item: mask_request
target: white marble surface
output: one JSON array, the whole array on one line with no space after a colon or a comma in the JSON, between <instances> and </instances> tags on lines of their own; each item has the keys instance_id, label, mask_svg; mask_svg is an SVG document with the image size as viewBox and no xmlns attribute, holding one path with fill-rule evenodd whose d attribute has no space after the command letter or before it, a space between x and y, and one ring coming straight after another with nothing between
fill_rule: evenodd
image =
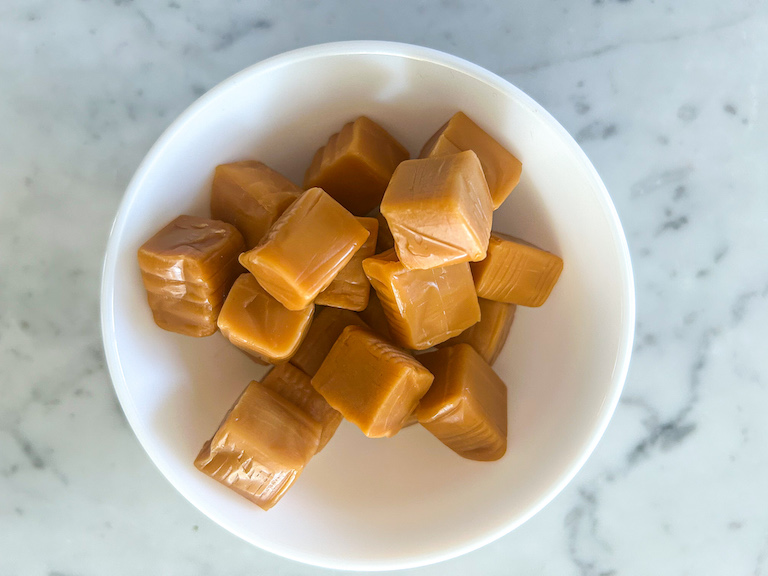
<instances>
[{"instance_id":1,"label":"white marble surface","mask_svg":"<svg viewBox=\"0 0 768 576\"><path fill-rule=\"evenodd\" d=\"M634 261L638 306L637 343L623 399L601 444L572 484L541 513L507 537L462 558L403 574L711 575L768 575L768 246L768 5L757 1L608 0L525 2L265 2L156 0L2 0L0 14L0 575L61 575L328 574L261 552L214 525L176 493L149 461L126 424L112 390L102 357L97 299L102 255L112 218L132 171L165 126L200 94L234 72L265 57L302 45L342 39L385 39L417 43L455 53L501 74L539 101L578 139L607 183L625 227Z\"/></svg>"}]
</instances>

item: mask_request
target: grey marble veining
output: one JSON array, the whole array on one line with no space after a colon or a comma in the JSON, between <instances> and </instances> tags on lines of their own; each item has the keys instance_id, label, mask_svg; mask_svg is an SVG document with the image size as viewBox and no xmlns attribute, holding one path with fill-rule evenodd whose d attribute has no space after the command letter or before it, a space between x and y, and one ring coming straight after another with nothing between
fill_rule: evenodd
<instances>
[{"instance_id":1,"label":"grey marble veining","mask_svg":"<svg viewBox=\"0 0 768 576\"><path fill-rule=\"evenodd\" d=\"M546 574L594 576L714 574L768 576L768 356L764 353L768 332L768 5L759 1L718 2L615 0L524 2L205 2L134 0L4 0L0 8L0 575L193 574L327 574L261 552L214 525L184 500L157 472L128 428L110 385L102 353L97 300L102 256L111 221L128 180L147 149L178 113L217 82L258 60L299 46L344 39L387 39L422 44L457 54L501 74L539 101L576 137L596 166L611 193L627 233L635 269L638 311L636 345L625 393L608 431L584 469L553 503L518 530L483 549L452 561L404 574Z\"/></svg>"}]
</instances>

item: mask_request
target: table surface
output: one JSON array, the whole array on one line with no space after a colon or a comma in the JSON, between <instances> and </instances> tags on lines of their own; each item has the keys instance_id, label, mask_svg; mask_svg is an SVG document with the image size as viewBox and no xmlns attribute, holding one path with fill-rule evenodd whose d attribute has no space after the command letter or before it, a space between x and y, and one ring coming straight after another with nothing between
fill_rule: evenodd
<instances>
[{"instance_id":1,"label":"table surface","mask_svg":"<svg viewBox=\"0 0 768 576\"><path fill-rule=\"evenodd\" d=\"M112 218L133 171L161 131L198 96L231 74L263 58L300 46L345 39L382 39L422 44L462 56L501 75L535 98L575 136L602 175L624 225L634 263L638 311L635 349L624 395L602 442L575 480L543 511L519 529L485 548L439 565L402 572L421 575L469 574L648 575L768 575L768 355L768 69L768 5L758 1L611 0L524 2L266 2L155 0L4 0L0 6L0 484L0 575L257 574L311 575L331 572L287 561L254 548L212 523L181 497L153 466L127 425L110 384L102 351L98 299L102 258Z\"/></svg>"}]
</instances>

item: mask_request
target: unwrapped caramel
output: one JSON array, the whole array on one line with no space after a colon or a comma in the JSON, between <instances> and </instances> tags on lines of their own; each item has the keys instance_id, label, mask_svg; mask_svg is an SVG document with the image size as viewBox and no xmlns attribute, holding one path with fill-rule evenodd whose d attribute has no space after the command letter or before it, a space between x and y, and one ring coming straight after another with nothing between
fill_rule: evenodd
<instances>
[{"instance_id":1,"label":"unwrapped caramel","mask_svg":"<svg viewBox=\"0 0 768 576\"><path fill-rule=\"evenodd\" d=\"M288 360L295 353L308 330L314 311L313 303L303 309L294 311L287 309L263 289L254 277L248 273L244 273L237 279L229 293L219 315L218 324L220 330L234 345L253 355L260 357L270 363L275 363Z\"/></svg>"},{"instance_id":2,"label":"unwrapped caramel","mask_svg":"<svg viewBox=\"0 0 768 576\"><path fill-rule=\"evenodd\" d=\"M195 466L203 472L247 498L265 510L274 506L300 475L303 469L318 449L323 427L304 411L272 389L253 380L226 416L211 440L206 442L195 461Z\"/></svg>"},{"instance_id":3,"label":"unwrapped caramel","mask_svg":"<svg viewBox=\"0 0 768 576\"><path fill-rule=\"evenodd\" d=\"M418 356L419 360L434 376L434 382L427 394L423 397L416 412L419 422L442 442L463 457L474 460L488 461L497 460L505 454L507 442L507 386L469 344L459 344Z\"/></svg>"},{"instance_id":4,"label":"unwrapped caramel","mask_svg":"<svg viewBox=\"0 0 768 576\"><path fill-rule=\"evenodd\" d=\"M212 184L211 205L212 217L232 224L243 234L247 250L255 247L282 213L298 198L302 190L282 175L260 162L254 161L242 161L217 166Z\"/></svg>"},{"instance_id":5,"label":"unwrapped caramel","mask_svg":"<svg viewBox=\"0 0 768 576\"><path fill-rule=\"evenodd\" d=\"M312 380L313 387L337 410L348 420L355 424L369 437L389 437L397 433L407 421L432 382L432 374L406 352L390 344L366 328L348 326L342 333Z\"/></svg>"},{"instance_id":6,"label":"unwrapped caramel","mask_svg":"<svg viewBox=\"0 0 768 576\"><path fill-rule=\"evenodd\" d=\"M138 260L150 307L156 324L166 330L197 337L207 336L216 332L216 321L226 294L242 269L236 259L244 247L244 239L235 227L224 222L191 216L182 215L172 221L141 246L138 252Z\"/></svg>"},{"instance_id":7,"label":"unwrapped caramel","mask_svg":"<svg viewBox=\"0 0 768 576\"><path fill-rule=\"evenodd\" d=\"M369 236L368 230L337 202L318 187L307 191L283 213L257 247L240 255L240 263L252 273L269 293L290 310L300 310L311 304L318 294L327 287L361 247Z\"/></svg>"},{"instance_id":8,"label":"unwrapped caramel","mask_svg":"<svg viewBox=\"0 0 768 576\"><path fill-rule=\"evenodd\" d=\"M365 309L368 304L370 289L370 284L361 266L364 259L374 254L376 249L378 230L378 222L376 218L358 217L358 222L364 226L369 233L368 238L347 264L336 276L328 287L315 298L315 304L357 311Z\"/></svg>"},{"instance_id":9,"label":"unwrapped caramel","mask_svg":"<svg viewBox=\"0 0 768 576\"><path fill-rule=\"evenodd\" d=\"M489 365L493 366L501 351L506 341L515 316L516 305L479 298L481 317L480 321L457 336L439 345L441 347L465 343L471 345Z\"/></svg>"},{"instance_id":10,"label":"unwrapped caramel","mask_svg":"<svg viewBox=\"0 0 768 576\"><path fill-rule=\"evenodd\" d=\"M363 264L366 273L378 295L387 319L391 334L396 343L408 349L423 350L456 336L480 320L480 311L469 265L464 263L424 270L408 270L397 258L393 249L365 260Z\"/></svg>"},{"instance_id":11,"label":"unwrapped caramel","mask_svg":"<svg viewBox=\"0 0 768 576\"><path fill-rule=\"evenodd\" d=\"M493 231L488 249L488 255L483 261L472 264L472 272L478 296L491 300L533 307L541 306L547 299L558 280L563 268L563 261L560 257L540 249L524 241Z\"/></svg>"},{"instance_id":12,"label":"unwrapped caramel","mask_svg":"<svg viewBox=\"0 0 768 576\"><path fill-rule=\"evenodd\" d=\"M399 259L408 269L425 269L471 261L478 261L485 258L491 228L493 208L490 195L480 162L473 150L447 156L402 162L395 171L384 195L380 209L389 224Z\"/></svg>"},{"instance_id":13,"label":"unwrapped caramel","mask_svg":"<svg viewBox=\"0 0 768 576\"><path fill-rule=\"evenodd\" d=\"M472 150L477 154L483 169L492 197L494 210L500 206L519 182L522 169L522 163L462 112L458 112L442 127L435 133L425 145L420 154L420 158L430 158L453 154L461 151Z\"/></svg>"},{"instance_id":14,"label":"unwrapped caramel","mask_svg":"<svg viewBox=\"0 0 768 576\"><path fill-rule=\"evenodd\" d=\"M322 308L316 314L302 343L289 362L299 368L310 376L314 376L336 341L346 326L355 325L365 327L366 325L356 313L345 309L329 308Z\"/></svg>"},{"instance_id":15,"label":"unwrapped caramel","mask_svg":"<svg viewBox=\"0 0 768 576\"><path fill-rule=\"evenodd\" d=\"M312 387L309 376L301 370L289 363L284 363L274 367L261 381L264 386L273 390L302 410L320 425L322 429L317 450L319 452L325 446L336 431L342 419L342 415L330 406L322 396Z\"/></svg>"},{"instance_id":16,"label":"unwrapped caramel","mask_svg":"<svg viewBox=\"0 0 768 576\"><path fill-rule=\"evenodd\" d=\"M304 188L320 187L356 216L364 216L379 204L392 174L399 163L409 158L409 152L380 126L363 115L353 122L344 125L340 132L331 136L327 144L318 150L305 176Z\"/></svg>"}]
</instances>

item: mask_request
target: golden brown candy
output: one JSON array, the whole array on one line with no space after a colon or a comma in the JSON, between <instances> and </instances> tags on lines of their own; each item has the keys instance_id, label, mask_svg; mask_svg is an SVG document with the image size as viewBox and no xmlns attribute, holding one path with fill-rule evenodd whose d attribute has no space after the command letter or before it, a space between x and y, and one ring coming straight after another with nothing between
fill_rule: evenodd
<instances>
[{"instance_id":1,"label":"golden brown candy","mask_svg":"<svg viewBox=\"0 0 768 576\"><path fill-rule=\"evenodd\" d=\"M391 334L396 343L408 349L423 350L456 336L480 320L480 311L469 266L465 263L425 270L407 270L392 250L367 259L363 263L364 269L378 295L387 319Z\"/></svg>"},{"instance_id":2,"label":"golden brown candy","mask_svg":"<svg viewBox=\"0 0 768 576\"><path fill-rule=\"evenodd\" d=\"M226 416L211 440L206 442L195 460L195 466L203 472L247 498L265 510L274 506L297 479L308 462L318 449L322 427L305 412L273 390L253 380Z\"/></svg>"},{"instance_id":3,"label":"golden brown candy","mask_svg":"<svg viewBox=\"0 0 768 576\"><path fill-rule=\"evenodd\" d=\"M487 184L479 160L473 151L468 151L453 155L406 161L400 164L393 175L379 208L389 224L399 259L408 269L425 269L470 261L477 261L485 258L491 227L493 209Z\"/></svg>"},{"instance_id":4,"label":"golden brown candy","mask_svg":"<svg viewBox=\"0 0 768 576\"><path fill-rule=\"evenodd\" d=\"M365 324L356 313L348 310L333 308L322 308L316 314L302 343L290 361L295 366L299 368L310 376L314 376L335 342L346 327L350 325L365 326Z\"/></svg>"},{"instance_id":5,"label":"golden brown candy","mask_svg":"<svg viewBox=\"0 0 768 576\"><path fill-rule=\"evenodd\" d=\"M359 217L358 222L368 230L369 235L365 242L348 263L336 276L328 287L317 296L315 300L316 304L357 311L365 309L368 304L370 289L370 283L365 275L362 266L363 260L375 253L378 233L378 222L375 218Z\"/></svg>"},{"instance_id":6,"label":"golden brown candy","mask_svg":"<svg viewBox=\"0 0 768 576\"><path fill-rule=\"evenodd\" d=\"M319 452L325 446L336 431L342 420L342 415L330 406L320 394L312 387L309 376L301 370L289 363L284 363L274 367L261 381L264 386L273 390L302 410L320 425L322 429L317 450Z\"/></svg>"},{"instance_id":7,"label":"golden brown candy","mask_svg":"<svg viewBox=\"0 0 768 576\"><path fill-rule=\"evenodd\" d=\"M465 343L471 345L489 365L493 366L501 351L507 339L515 315L516 305L479 298L481 317L480 321L457 336L438 346L451 346L461 343Z\"/></svg>"},{"instance_id":8,"label":"golden brown candy","mask_svg":"<svg viewBox=\"0 0 768 576\"><path fill-rule=\"evenodd\" d=\"M326 400L348 420L355 424L369 437L388 437L397 433L406 422L429 387L434 377L409 354L385 341L366 328L348 326L342 333L318 371L312 379L312 385Z\"/></svg>"},{"instance_id":9,"label":"golden brown candy","mask_svg":"<svg viewBox=\"0 0 768 576\"><path fill-rule=\"evenodd\" d=\"M541 306L547 299L558 280L563 268L563 260L555 255L540 249L524 241L494 231L491 237L488 249L488 256L483 261L472 264L472 271L477 292L481 298L532 307Z\"/></svg>"},{"instance_id":10,"label":"golden brown candy","mask_svg":"<svg viewBox=\"0 0 768 576\"><path fill-rule=\"evenodd\" d=\"M371 289L368 306L362 311L358 312L358 316L376 333L387 341L393 340L387 318L378 296L375 290Z\"/></svg>"},{"instance_id":11,"label":"golden brown candy","mask_svg":"<svg viewBox=\"0 0 768 576\"><path fill-rule=\"evenodd\" d=\"M302 190L285 177L259 161L242 161L216 166L212 188L211 201L211 217L233 224L243 234L247 250L255 247L278 218L301 194Z\"/></svg>"},{"instance_id":12,"label":"golden brown candy","mask_svg":"<svg viewBox=\"0 0 768 576\"><path fill-rule=\"evenodd\" d=\"M295 353L308 330L314 311L314 304L297 311L288 310L264 290L251 274L245 273L238 278L232 287L219 315L218 326L222 333L236 346L271 363L275 363L288 360Z\"/></svg>"},{"instance_id":13,"label":"golden brown candy","mask_svg":"<svg viewBox=\"0 0 768 576\"><path fill-rule=\"evenodd\" d=\"M237 261L238 254L244 249L244 240L235 227L224 222L191 216L182 215L172 221L141 246L138 252L138 260L150 307L156 324L166 330L197 337L207 336L216 332L216 320L225 296L236 277L242 270Z\"/></svg>"},{"instance_id":14,"label":"golden brown candy","mask_svg":"<svg viewBox=\"0 0 768 576\"><path fill-rule=\"evenodd\" d=\"M431 158L445 155L454 154L460 151L473 150L477 155L481 163L492 197L494 210L500 206L519 182L522 168L522 163L462 112L458 112L442 127L430 139L425 145L420 154L421 158Z\"/></svg>"},{"instance_id":15,"label":"golden brown candy","mask_svg":"<svg viewBox=\"0 0 768 576\"><path fill-rule=\"evenodd\" d=\"M339 272L352 258L369 236L369 232L345 209L321 189L314 188L307 191L284 212L258 246L240 255L240 263L251 272L268 292L290 310L300 310L311 304L318 294L328 286Z\"/></svg>"},{"instance_id":16,"label":"golden brown candy","mask_svg":"<svg viewBox=\"0 0 768 576\"><path fill-rule=\"evenodd\" d=\"M318 150L305 176L304 188L320 187L356 216L363 216L379 204L392 174L399 163L409 158L409 152L380 126L363 115L356 120L345 125L339 133L332 135L326 145Z\"/></svg>"},{"instance_id":17,"label":"golden brown candy","mask_svg":"<svg viewBox=\"0 0 768 576\"><path fill-rule=\"evenodd\" d=\"M460 344L418 356L420 361L434 374L434 384L422 399L416 412L419 422L447 446L465 458L484 461L498 460L505 454L507 442L507 386L469 344Z\"/></svg>"}]
</instances>

